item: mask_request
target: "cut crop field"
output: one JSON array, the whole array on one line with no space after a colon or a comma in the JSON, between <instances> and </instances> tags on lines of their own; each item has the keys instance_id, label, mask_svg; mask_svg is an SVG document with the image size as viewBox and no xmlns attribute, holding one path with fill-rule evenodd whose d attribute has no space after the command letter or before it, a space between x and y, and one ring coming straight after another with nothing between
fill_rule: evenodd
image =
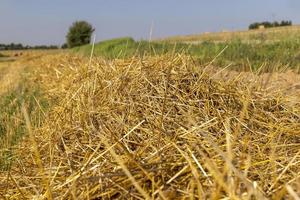
<instances>
[{"instance_id":1,"label":"cut crop field","mask_svg":"<svg viewBox=\"0 0 300 200\"><path fill-rule=\"evenodd\" d=\"M0 95L0 157L0 198L5 199L271 199L289 199L298 198L300 189L300 117L299 84L300 76L294 68L280 67L266 74L262 68L255 70L235 70L219 63L213 58L202 62L186 51L170 50L173 44L167 44L160 49L166 51L158 53L152 45L146 42L142 53L132 46L140 44L132 40L126 39L127 46L115 44L108 48L110 41L95 46L94 57L82 56L73 51L89 54L90 46L81 47L69 52L29 52L15 61L1 63L1 71L0 85L5 84L11 78L16 85L11 88L5 87Z\"/></svg>"},{"instance_id":2,"label":"cut crop field","mask_svg":"<svg viewBox=\"0 0 300 200\"><path fill-rule=\"evenodd\" d=\"M246 43L269 42L269 43L276 42L288 39L298 39L300 36L300 25L295 25L293 26L285 27L281 27L261 29L242 31L228 31L224 30L223 32L214 32L210 33L198 34L182 36L176 36L170 37L163 39L168 41L175 42L192 42L196 43L208 41L217 42L222 42L234 40L240 40Z\"/></svg>"}]
</instances>

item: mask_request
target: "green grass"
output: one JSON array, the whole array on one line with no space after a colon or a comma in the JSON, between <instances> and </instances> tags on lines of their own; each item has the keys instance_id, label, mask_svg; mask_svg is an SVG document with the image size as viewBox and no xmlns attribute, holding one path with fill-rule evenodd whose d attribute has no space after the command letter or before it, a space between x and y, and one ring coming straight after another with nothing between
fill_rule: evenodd
<instances>
[{"instance_id":1,"label":"green grass","mask_svg":"<svg viewBox=\"0 0 300 200\"><path fill-rule=\"evenodd\" d=\"M41 109L44 111L50 106L47 101L43 96L39 87L30 83L25 79L19 87L12 91L0 97L0 145L1 143L0 152L0 170L8 170L10 167L14 159L14 155L13 150L15 145L19 143L27 131L25 123L23 119L23 115L21 111L22 104L24 103L31 118L31 122L33 126L39 126L41 122ZM37 105L36 99L37 99L41 108Z\"/></svg>"},{"instance_id":2,"label":"green grass","mask_svg":"<svg viewBox=\"0 0 300 200\"><path fill-rule=\"evenodd\" d=\"M265 68L269 71L275 68L285 67L286 66L290 68L299 69L300 63L300 40L296 39L291 40L283 40L278 42L270 43L244 43L239 40L235 40L223 43L205 42L198 45L193 45L190 47L189 52L203 62L206 62L212 59L216 55L226 48L226 49L220 56L216 61L217 65L224 66L231 64L235 69L244 68L251 68L255 70L259 68L263 65L265 65Z\"/></svg>"},{"instance_id":3,"label":"green grass","mask_svg":"<svg viewBox=\"0 0 300 200\"><path fill-rule=\"evenodd\" d=\"M11 62L15 60L14 58L7 56L9 55L1 54L0 52L0 63L3 62Z\"/></svg>"},{"instance_id":4,"label":"green grass","mask_svg":"<svg viewBox=\"0 0 300 200\"><path fill-rule=\"evenodd\" d=\"M231 63L231 68L238 69L250 69L255 70L264 65L266 70L270 71L275 68L286 67L297 69L299 69L300 63L300 38L289 38L279 41L270 43L263 40L257 43L245 43L238 39L225 42L217 42L208 41L197 44L176 43L178 44L163 41L157 42L139 41L135 41L131 38L118 38L120 39L109 40L95 44L94 54L97 56L102 56L109 59L118 58L125 58L137 55L143 55L147 54L150 55L170 53L171 52L180 53L184 52L193 56L201 63L207 63L214 59L223 49L227 48L215 61L215 65L225 66ZM74 48L74 51L88 55L90 54L92 47L91 45L86 45L80 47Z\"/></svg>"},{"instance_id":5,"label":"green grass","mask_svg":"<svg viewBox=\"0 0 300 200\"><path fill-rule=\"evenodd\" d=\"M119 38L105 41L95 44L94 53L96 55L111 59L118 58L126 58L131 57L135 55L153 54L157 53L158 54L166 53L170 51L170 48L174 46L174 45L166 43L150 43L146 41L136 41L129 37L125 37L127 38ZM77 47L73 49L76 53L77 52L81 53L85 55L90 55L90 53L92 49L92 45L87 45L83 46Z\"/></svg>"},{"instance_id":6,"label":"green grass","mask_svg":"<svg viewBox=\"0 0 300 200\"><path fill-rule=\"evenodd\" d=\"M0 53L0 60L2 58L6 58L7 56L3 54Z\"/></svg>"}]
</instances>

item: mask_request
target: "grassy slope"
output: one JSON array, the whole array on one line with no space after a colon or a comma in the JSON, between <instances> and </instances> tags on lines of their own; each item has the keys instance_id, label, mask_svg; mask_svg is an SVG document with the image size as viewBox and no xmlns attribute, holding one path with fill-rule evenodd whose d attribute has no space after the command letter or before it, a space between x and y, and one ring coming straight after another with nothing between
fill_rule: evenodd
<instances>
[{"instance_id":1,"label":"grassy slope","mask_svg":"<svg viewBox=\"0 0 300 200\"><path fill-rule=\"evenodd\" d=\"M119 38L105 41L97 43L94 50L95 55L99 55L110 59L119 58L127 58L135 55L154 54L160 54L169 52L174 46L174 45L163 42L155 43L150 43L146 41L136 41L129 37L125 37L127 38ZM85 55L90 55L91 49L92 51L92 46L90 45L86 45L84 46L74 48L75 53L76 52L82 53ZM181 49L177 48L177 51Z\"/></svg>"},{"instance_id":2,"label":"grassy slope","mask_svg":"<svg viewBox=\"0 0 300 200\"><path fill-rule=\"evenodd\" d=\"M269 71L278 68L288 68L299 69L300 65L300 33L298 28L290 29L282 29L276 30L264 30L267 32L256 31L252 31L240 33L231 33L230 37L221 36L228 33L215 34L204 36L198 36L203 39L197 41L199 42L188 43L183 39L172 40L168 39L159 41L155 41L150 43L146 41L135 41L130 38L122 38L100 42L95 45L95 55L99 55L108 58L120 58L129 57L135 55L141 55L148 54L152 55L159 54L163 54L169 52L186 52L194 56L201 64L209 62L215 58L225 48L227 49L215 60L215 64L223 66L230 64L233 68L242 70L251 68L255 70L263 66L265 68ZM80 52L89 55L91 51L91 45L85 45L87 46L78 47L73 50L76 52ZM252 37L252 41L248 39ZM187 40L192 39L187 37ZM221 37L224 39L220 40Z\"/></svg>"}]
</instances>

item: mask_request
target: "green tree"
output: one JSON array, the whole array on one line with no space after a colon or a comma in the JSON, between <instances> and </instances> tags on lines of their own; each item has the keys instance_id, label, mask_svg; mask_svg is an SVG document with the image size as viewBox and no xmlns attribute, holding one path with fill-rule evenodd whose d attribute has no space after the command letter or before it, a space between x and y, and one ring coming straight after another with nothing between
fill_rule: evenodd
<instances>
[{"instance_id":1,"label":"green tree","mask_svg":"<svg viewBox=\"0 0 300 200\"><path fill-rule=\"evenodd\" d=\"M69 31L67 35L67 43L69 48L73 48L74 47L83 45L88 44L90 43L92 34L93 33L95 29L92 26L92 25L85 21L75 21L69 29Z\"/></svg>"}]
</instances>

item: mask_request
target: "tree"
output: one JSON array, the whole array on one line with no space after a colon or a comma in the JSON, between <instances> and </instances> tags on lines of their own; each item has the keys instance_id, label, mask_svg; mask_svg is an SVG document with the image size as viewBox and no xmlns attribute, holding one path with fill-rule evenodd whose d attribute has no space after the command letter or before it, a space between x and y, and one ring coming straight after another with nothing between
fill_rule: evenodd
<instances>
[{"instance_id":1,"label":"tree","mask_svg":"<svg viewBox=\"0 0 300 200\"><path fill-rule=\"evenodd\" d=\"M89 44L91 40L92 33L93 33L95 29L92 26L92 25L85 21L75 21L69 29L69 31L67 35L67 43L69 48L70 48L87 44Z\"/></svg>"}]
</instances>

